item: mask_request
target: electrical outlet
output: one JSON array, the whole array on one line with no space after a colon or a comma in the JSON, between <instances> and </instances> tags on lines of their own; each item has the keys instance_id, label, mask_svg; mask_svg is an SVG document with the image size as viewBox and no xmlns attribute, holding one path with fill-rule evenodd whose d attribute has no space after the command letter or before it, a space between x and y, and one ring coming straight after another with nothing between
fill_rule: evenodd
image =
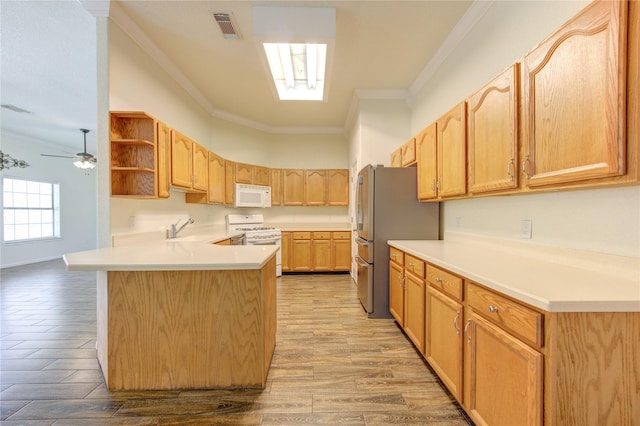
<instances>
[{"instance_id":1,"label":"electrical outlet","mask_svg":"<svg viewBox=\"0 0 640 426\"><path fill-rule=\"evenodd\" d=\"M532 237L532 220L522 220L521 223L520 237L524 239L531 239Z\"/></svg>"}]
</instances>

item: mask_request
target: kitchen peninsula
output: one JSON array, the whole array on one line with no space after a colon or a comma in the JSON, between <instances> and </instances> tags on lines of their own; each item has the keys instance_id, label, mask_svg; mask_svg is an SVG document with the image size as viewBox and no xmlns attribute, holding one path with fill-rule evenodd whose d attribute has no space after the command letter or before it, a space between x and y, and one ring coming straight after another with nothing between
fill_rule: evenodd
<instances>
[{"instance_id":1,"label":"kitchen peninsula","mask_svg":"<svg viewBox=\"0 0 640 426\"><path fill-rule=\"evenodd\" d=\"M276 323L276 246L223 246L197 238L186 237L146 244L106 248L64 255L68 271L97 271L97 355L108 389L120 391L129 390L205 389L226 388L264 388L275 345Z\"/></svg>"}]
</instances>

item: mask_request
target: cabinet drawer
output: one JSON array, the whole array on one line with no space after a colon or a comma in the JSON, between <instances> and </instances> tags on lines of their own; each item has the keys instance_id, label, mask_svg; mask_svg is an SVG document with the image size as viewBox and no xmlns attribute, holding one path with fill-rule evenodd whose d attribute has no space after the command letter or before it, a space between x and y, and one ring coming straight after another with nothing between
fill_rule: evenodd
<instances>
[{"instance_id":1,"label":"cabinet drawer","mask_svg":"<svg viewBox=\"0 0 640 426\"><path fill-rule=\"evenodd\" d=\"M390 259L394 262L400 265L404 265L404 253L401 251L393 247L390 247Z\"/></svg>"},{"instance_id":2,"label":"cabinet drawer","mask_svg":"<svg viewBox=\"0 0 640 426\"><path fill-rule=\"evenodd\" d=\"M336 240L336 239L343 240L347 240L351 239L351 232L349 231L334 231L333 234L333 239Z\"/></svg>"},{"instance_id":3,"label":"cabinet drawer","mask_svg":"<svg viewBox=\"0 0 640 426\"><path fill-rule=\"evenodd\" d=\"M427 274L426 278L430 285L459 300L463 298L462 292L463 288L462 279L455 275L432 265L427 265Z\"/></svg>"},{"instance_id":4,"label":"cabinet drawer","mask_svg":"<svg viewBox=\"0 0 640 426\"><path fill-rule=\"evenodd\" d=\"M421 278L424 278L425 269L425 265L424 261L407 254L405 254L405 269L411 272Z\"/></svg>"},{"instance_id":5,"label":"cabinet drawer","mask_svg":"<svg viewBox=\"0 0 640 426\"><path fill-rule=\"evenodd\" d=\"M331 232L329 231L314 231L313 234L313 239L316 240L330 240L331 238Z\"/></svg>"},{"instance_id":6,"label":"cabinet drawer","mask_svg":"<svg viewBox=\"0 0 640 426\"><path fill-rule=\"evenodd\" d=\"M292 237L294 240L303 239L310 239L311 237L311 232L305 231L295 231L293 232L292 233Z\"/></svg>"},{"instance_id":7,"label":"cabinet drawer","mask_svg":"<svg viewBox=\"0 0 640 426\"><path fill-rule=\"evenodd\" d=\"M543 323L544 315L538 312L506 297L467 281L466 303L479 314L532 345L539 347L543 347Z\"/></svg>"}]
</instances>

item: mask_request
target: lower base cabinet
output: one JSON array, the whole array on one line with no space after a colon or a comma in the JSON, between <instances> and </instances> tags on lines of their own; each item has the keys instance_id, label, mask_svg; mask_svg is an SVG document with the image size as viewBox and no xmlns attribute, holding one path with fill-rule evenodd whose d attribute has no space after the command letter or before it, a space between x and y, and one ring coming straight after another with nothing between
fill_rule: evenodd
<instances>
[{"instance_id":1,"label":"lower base cabinet","mask_svg":"<svg viewBox=\"0 0 640 426\"><path fill-rule=\"evenodd\" d=\"M282 272L349 272L351 268L351 231L282 231L281 249L282 253Z\"/></svg>"},{"instance_id":2,"label":"lower base cabinet","mask_svg":"<svg viewBox=\"0 0 640 426\"><path fill-rule=\"evenodd\" d=\"M472 419L479 425L542 425L543 389L543 355L478 315L470 311L467 330L467 342L465 362L465 394L464 405Z\"/></svg>"},{"instance_id":3,"label":"lower base cabinet","mask_svg":"<svg viewBox=\"0 0 640 426\"><path fill-rule=\"evenodd\" d=\"M426 294L407 292L407 261L411 256L391 246L390 255L390 311L418 350L420 343L407 332L407 308L425 301L424 328L424 357L448 389L477 425L498 426L635 425L640 417L640 399L637 392L640 379L640 312L547 312L528 305L426 262Z\"/></svg>"}]
</instances>

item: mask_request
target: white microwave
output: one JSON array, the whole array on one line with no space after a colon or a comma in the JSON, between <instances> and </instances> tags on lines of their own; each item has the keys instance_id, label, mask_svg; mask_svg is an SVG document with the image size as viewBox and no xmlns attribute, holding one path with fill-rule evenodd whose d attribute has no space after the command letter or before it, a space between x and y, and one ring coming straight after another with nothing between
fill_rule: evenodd
<instances>
[{"instance_id":1,"label":"white microwave","mask_svg":"<svg viewBox=\"0 0 640 426\"><path fill-rule=\"evenodd\" d=\"M235 198L234 207L271 207L271 187L269 186L244 184L235 184Z\"/></svg>"}]
</instances>

